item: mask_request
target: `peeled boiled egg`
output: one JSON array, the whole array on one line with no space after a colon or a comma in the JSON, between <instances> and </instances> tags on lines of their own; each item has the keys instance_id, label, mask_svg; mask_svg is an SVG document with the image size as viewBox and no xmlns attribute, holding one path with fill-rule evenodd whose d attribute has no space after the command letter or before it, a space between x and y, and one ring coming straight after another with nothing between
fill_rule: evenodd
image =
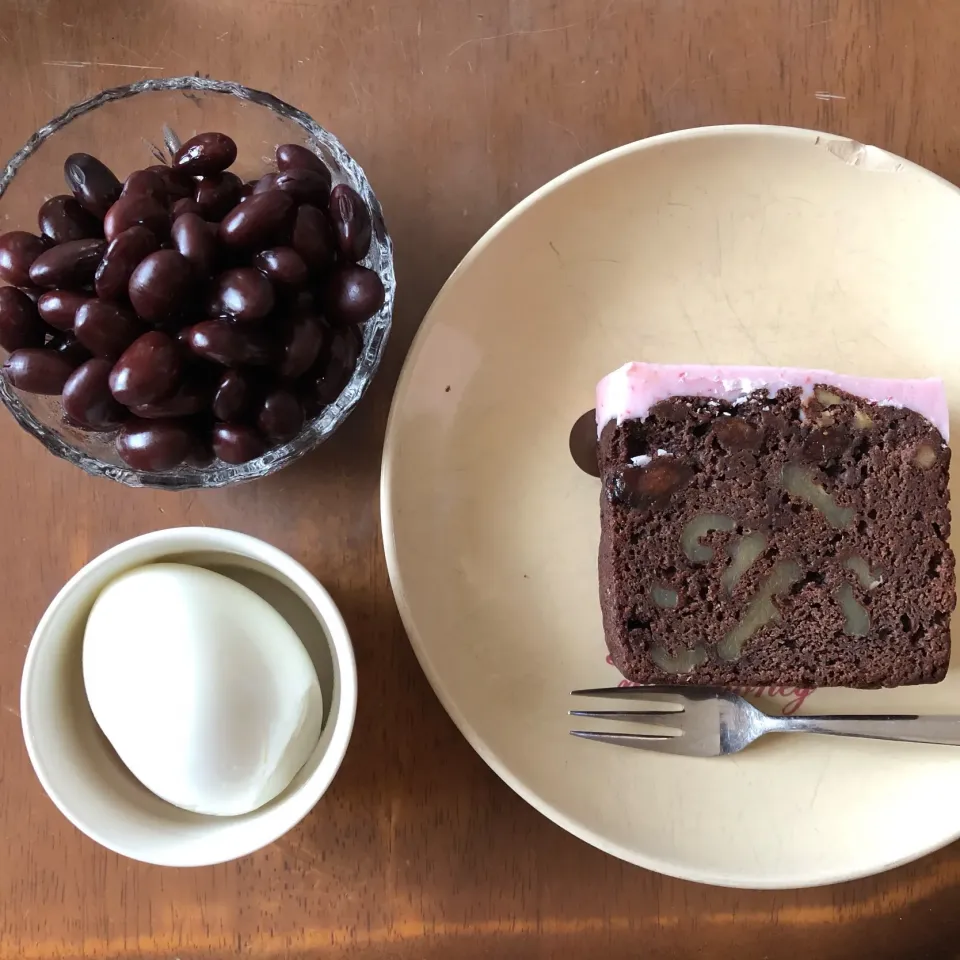
<instances>
[{"instance_id":1,"label":"peeled boiled egg","mask_svg":"<svg viewBox=\"0 0 960 960\"><path fill-rule=\"evenodd\" d=\"M252 590L219 573L180 563L156 563L127 572L108 584L96 599L86 624L82 655L83 679L90 708L102 731L130 772L153 793L176 806L198 813L225 816L249 813L274 798L286 788L318 744L322 723L322 695L313 664L297 634L278 611Z\"/></svg>"}]
</instances>

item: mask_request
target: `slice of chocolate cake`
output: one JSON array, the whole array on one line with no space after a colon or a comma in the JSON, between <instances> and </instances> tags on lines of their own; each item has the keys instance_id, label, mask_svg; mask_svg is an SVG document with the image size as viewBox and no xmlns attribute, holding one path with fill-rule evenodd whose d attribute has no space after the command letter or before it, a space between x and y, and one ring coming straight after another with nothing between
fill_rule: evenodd
<instances>
[{"instance_id":1,"label":"slice of chocolate cake","mask_svg":"<svg viewBox=\"0 0 960 960\"><path fill-rule=\"evenodd\" d=\"M601 494L600 595L606 639L613 662L628 680L646 683L876 687L938 682L948 670L951 615L956 602L954 560L950 545L948 414L941 382L875 380L823 372L758 368L707 368L629 364L601 381L597 397Z\"/></svg>"}]
</instances>

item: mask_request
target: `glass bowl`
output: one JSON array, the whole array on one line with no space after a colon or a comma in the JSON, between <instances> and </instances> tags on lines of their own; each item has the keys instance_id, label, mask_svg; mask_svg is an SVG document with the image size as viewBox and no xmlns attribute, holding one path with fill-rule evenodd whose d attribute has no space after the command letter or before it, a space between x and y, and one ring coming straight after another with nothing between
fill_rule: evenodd
<instances>
[{"instance_id":1,"label":"glass bowl","mask_svg":"<svg viewBox=\"0 0 960 960\"><path fill-rule=\"evenodd\" d=\"M202 131L224 131L237 142L238 159L231 169L246 181L275 168L274 151L278 143L298 143L321 155L333 174L333 183L347 183L363 197L371 212L373 227L371 246L363 265L378 272L386 292L382 308L363 327L363 344L355 371L338 398L309 423L295 439L241 466L216 463L202 469L185 465L159 474L132 470L118 458L112 433L87 433L65 423L59 398L22 393L0 376L0 398L19 424L53 453L92 474L133 486L179 489L218 487L270 475L312 450L333 433L359 402L378 368L390 329L396 288L392 245L383 221L381 208L363 171L334 136L301 111L271 95L236 84L191 76L148 80L104 91L75 105L36 132L11 159L0 176L0 234L19 229L37 233L37 209L47 197L68 192L63 177L63 162L70 153L83 152L98 156L122 179L133 170L168 160L179 143ZM0 363L7 354L0 348Z\"/></svg>"}]
</instances>

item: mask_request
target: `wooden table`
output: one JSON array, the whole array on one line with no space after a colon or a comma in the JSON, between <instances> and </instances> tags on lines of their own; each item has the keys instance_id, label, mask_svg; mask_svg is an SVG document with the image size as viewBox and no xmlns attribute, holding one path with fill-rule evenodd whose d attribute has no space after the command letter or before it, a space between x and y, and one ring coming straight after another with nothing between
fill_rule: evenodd
<instances>
[{"instance_id":1,"label":"wooden table","mask_svg":"<svg viewBox=\"0 0 960 960\"><path fill-rule=\"evenodd\" d=\"M682 957L957 958L960 849L954 847L877 878L830 888L780 893L728 891L669 880L617 861L572 838L528 807L490 772L456 731L425 682L403 633L386 573L379 534L377 483L382 439L393 384L418 323L446 276L483 231L534 188L590 156L637 138L692 125L745 121L814 126L878 144L955 180L960 179L960 9L945 0L261 0L0 0L0 155L9 156L40 123L100 88L157 76L199 72L269 90L302 107L339 135L365 168L380 197L397 246L400 293L392 343L374 391L332 443L278 477L237 489L177 496L133 490L90 479L48 455L6 416L0 417L3 578L0 636L0 958L334 957ZM330 588L353 632L362 695L353 743L333 787L305 822L278 843L244 860L209 869L171 870L140 865L103 850L74 830L44 797L21 742L17 692L24 653L35 622L60 585L87 560L125 538L156 528L200 523L234 528L265 538L299 558Z\"/></svg>"}]
</instances>

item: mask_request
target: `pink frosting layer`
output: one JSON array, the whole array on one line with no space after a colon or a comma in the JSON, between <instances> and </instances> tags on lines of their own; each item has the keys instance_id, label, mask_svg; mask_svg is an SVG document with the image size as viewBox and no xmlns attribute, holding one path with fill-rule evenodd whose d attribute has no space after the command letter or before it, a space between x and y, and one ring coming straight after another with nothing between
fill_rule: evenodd
<instances>
[{"instance_id":1,"label":"pink frosting layer","mask_svg":"<svg viewBox=\"0 0 960 960\"><path fill-rule=\"evenodd\" d=\"M816 384L829 385L873 403L909 409L921 414L939 430L945 440L949 439L949 415L943 383L938 379L884 379L838 374L823 370L742 366L670 365L629 363L603 378L597 386L596 405L598 432L611 420L645 419L656 402L679 396L707 397L732 402L756 390L765 388L772 397L782 388L801 387L807 397Z\"/></svg>"}]
</instances>

